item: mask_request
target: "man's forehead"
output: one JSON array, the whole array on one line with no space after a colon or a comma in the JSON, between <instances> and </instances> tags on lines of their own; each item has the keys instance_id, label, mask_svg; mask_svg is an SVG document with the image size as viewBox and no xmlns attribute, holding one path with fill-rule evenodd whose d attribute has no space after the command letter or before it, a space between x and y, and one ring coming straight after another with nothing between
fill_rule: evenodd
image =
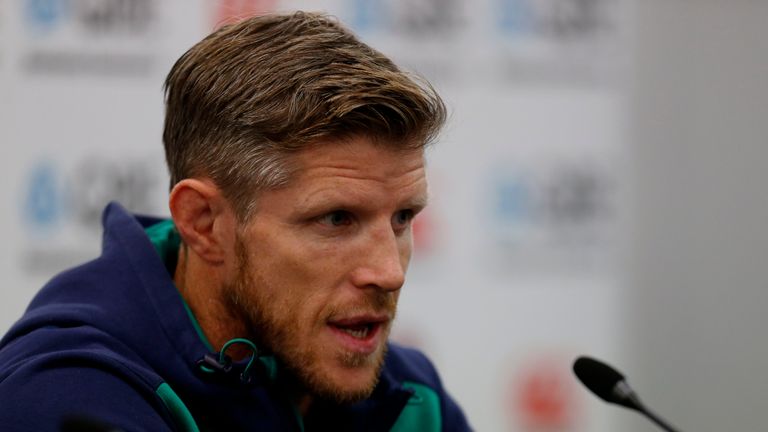
<instances>
[{"instance_id":1,"label":"man's forehead","mask_svg":"<svg viewBox=\"0 0 768 432\"><path fill-rule=\"evenodd\" d=\"M266 196L285 193L293 194L293 207L299 208L318 205L323 202L332 202L370 200L362 190L366 186L376 184L384 185L388 191L387 200L392 199L413 208L425 208L428 201L428 189L425 166L426 165L424 148L419 148L387 145L362 138L358 140L325 141L294 152L280 162L286 173L286 180L278 184L261 190L254 198L251 212L257 212ZM337 190L346 180L346 187Z\"/></svg>"},{"instance_id":2,"label":"man's forehead","mask_svg":"<svg viewBox=\"0 0 768 432\"><path fill-rule=\"evenodd\" d=\"M401 177L425 177L425 156L423 148L418 148L399 146L389 143L379 142L363 137L359 137L351 139L322 142L297 152L292 159L293 178L309 177L320 175L331 175L370 178L378 178L382 180Z\"/></svg>"}]
</instances>

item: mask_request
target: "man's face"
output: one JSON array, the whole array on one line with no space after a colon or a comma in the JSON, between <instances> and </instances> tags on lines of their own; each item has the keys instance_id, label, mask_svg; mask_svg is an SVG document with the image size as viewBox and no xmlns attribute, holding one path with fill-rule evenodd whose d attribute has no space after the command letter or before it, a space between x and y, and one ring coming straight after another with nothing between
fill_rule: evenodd
<instances>
[{"instance_id":1,"label":"man's face","mask_svg":"<svg viewBox=\"0 0 768 432\"><path fill-rule=\"evenodd\" d=\"M368 138L358 137L341 142L324 143L296 154L298 170L290 185L261 193L258 198L257 209L238 235L238 250L241 268L236 282L228 288L228 295L249 325L255 339L273 351L310 394L342 402L358 400L368 396L377 382L397 301L411 253L411 218L426 205L427 188L422 150L398 150L374 145Z\"/></svg>"}]
</instances>

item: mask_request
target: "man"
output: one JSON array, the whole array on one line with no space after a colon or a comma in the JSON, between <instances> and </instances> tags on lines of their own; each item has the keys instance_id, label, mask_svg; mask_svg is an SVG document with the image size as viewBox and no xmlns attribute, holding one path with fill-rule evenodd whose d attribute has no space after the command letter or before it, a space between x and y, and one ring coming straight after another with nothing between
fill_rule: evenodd
<instances>
[{"instance_id":1,"label":"man","mask_svg":"<svg viewBox=\"0 0 768 432\"><path fill-rule=\"evenodd\" d=\"M254 17L216 31L180 57L167 78L164 142L171 178L170 206L172 221L133 216L113 203L104 212L104 246L101 258L57 276L42 290L0 344L0 420L3 430L51 430L81 424L103 424L125 430L468 430L462 412L444 390L434 368L421 353L386 342L411 252L411 220L427 203L423 148L443 126L445 106L430 86L413 80L383 55L365 45L331 19L312 13Z\"/></svg>"}]
</instances>

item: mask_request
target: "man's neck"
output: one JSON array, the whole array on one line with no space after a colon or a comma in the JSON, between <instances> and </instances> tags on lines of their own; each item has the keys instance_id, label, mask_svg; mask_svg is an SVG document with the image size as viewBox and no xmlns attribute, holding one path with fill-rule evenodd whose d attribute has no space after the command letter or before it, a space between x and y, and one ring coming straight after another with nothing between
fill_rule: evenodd
<instances>
[{"instance_id":1,"label":"man's neck","mask_svg":"<svg viewBox=\"0 0 768 432\"><path fill-rule=\"evenodd\" d=\"M220 351L225 343L234 338L248 336L247 327L227 303L223 294L223 284L210 276L215 272L205 269L188 253L188 249L183 245L179 248L178 262L173 277L175 285L192 312L206 338L215 351ZM313 403L314 398L297 383L289 385L290 391L288 396L292 401L302 416L306 416ZM244 345L236 344L227 349L227 355L236 360L242 360L253 353Z\"/></svg>"},{"instance_id":2,"label":"man's neck","mask_svg":"<svg viewBox=\"0 0 768 432\"><path fill-rule=\"evenodd\" d=\"M215 351L220 351L224 344L231 339L247 336L247 331L243 321L227 306L223 292L223 285L216 277L215 270L205 268L189 254L188 249L182 244L178 253L178 262L173 277L176 287L197 321L205 337ZM227 350L227 355L236 360L246 357L250 352L246 347L239 345L234 345Z\"/></svg>"}]
</instances>

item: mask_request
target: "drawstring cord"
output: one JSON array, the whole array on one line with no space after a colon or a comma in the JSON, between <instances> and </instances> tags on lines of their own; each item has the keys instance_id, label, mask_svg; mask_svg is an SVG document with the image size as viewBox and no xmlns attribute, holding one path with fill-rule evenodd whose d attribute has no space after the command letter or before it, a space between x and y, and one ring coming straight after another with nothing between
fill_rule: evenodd
<instances>
[{"instance_id":1,"label":"drawstring cord","mask_svg":"<svg viewBox=\"0 0 768 432\"><path fill-rule=\"evenodd\" d=\"M270 381L275 379L276 373L276 363L274 357L261 355L255 344L249 340L244 338L235 338L226 342L219 353L211 353L207 354L197 362L198 368L204 373L209 374L220 373L226 376L231 376L234 366L231 358L226 355L226 351L232 346L236 344L242 344L247 346L251 352L249 359L245 367L239 375L239 380L246 385L252 381L252 377L251 370L257 357L260 360Z\"/></svg>"}]
</instances>

